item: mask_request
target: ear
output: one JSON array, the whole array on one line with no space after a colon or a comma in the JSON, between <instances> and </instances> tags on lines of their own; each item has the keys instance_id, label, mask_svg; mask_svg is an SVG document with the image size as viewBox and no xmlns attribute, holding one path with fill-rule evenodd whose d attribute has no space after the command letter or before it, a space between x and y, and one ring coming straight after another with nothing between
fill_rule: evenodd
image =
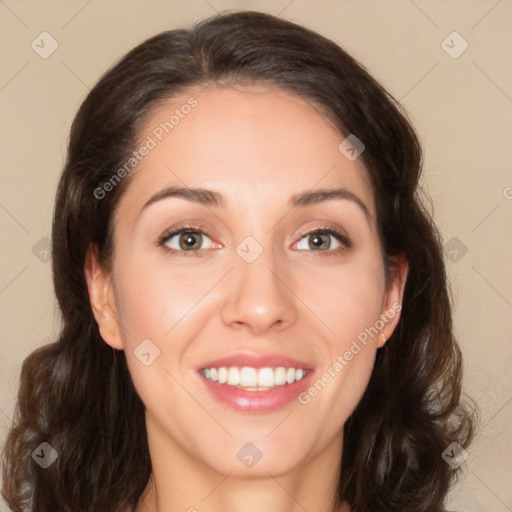
<instances>
[{"instance_id":1,"label":"ear","mask_svg":"<svg viewBox=\"0 0 512 512\"><path fill-rule=\"evenodd\" d=\"M99 260L98 251L97 247L92 243L88 249L86 255L84 269L90 302L101 336L106 343L115 349L122 350L123 346L121 339L114 294L113 290L111 273L102 267Z\"/></svg>"},{"instance_id":2,"label":"ear","mask_svg":"<svg viewBox=\"0 0 512 512\"><path fill-rule=\"evenodd\" d=\"M391 281L388 286L384 298L383 307L380 318L384 324L383 328L379 334L378 348L381 348L391 336L399 321L402 308L403 296L409 270L409 265L406 257L404 253L400 253L393 257L394 264L392 268L392 276Z\"/></svg>"}]
</instances>

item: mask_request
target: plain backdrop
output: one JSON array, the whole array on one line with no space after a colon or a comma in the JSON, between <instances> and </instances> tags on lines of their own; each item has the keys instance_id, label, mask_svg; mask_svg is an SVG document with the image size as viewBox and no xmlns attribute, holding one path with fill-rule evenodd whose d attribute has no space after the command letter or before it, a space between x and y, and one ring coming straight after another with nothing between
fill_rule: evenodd
<instances>
[{"instance_id":1,"label":"plain backdrop","mask_svg":"<svg viewBox=\"0 0 512 512\"><path fill-rule=\"evenodd\" d=\"M463 466L464 476L448 498L448 509L471 512L503 512L512 510L512 342L512 185L510 128L512 124L512 1L446 1L406 0L384 1L228 0L118 1L90 0L32 1L0 0L0 70L1 154L0 223L2 238L0 281L0 444L4 441L13 414L21 363L32 350L53 340L58 330L58 315L53 294L48 254L54 196L64 160L69 127L79 104L104 71L134 45L159 32L189 25L226 9L262 10L305 25L336 41L363 64L406 108L421 138L425 150L423 188L431 195L435 218L444 238L446 262L453 293L455 330L464 354L465 390L478 401L483 415L476 439Z\"/></svg>"}]
</instances>

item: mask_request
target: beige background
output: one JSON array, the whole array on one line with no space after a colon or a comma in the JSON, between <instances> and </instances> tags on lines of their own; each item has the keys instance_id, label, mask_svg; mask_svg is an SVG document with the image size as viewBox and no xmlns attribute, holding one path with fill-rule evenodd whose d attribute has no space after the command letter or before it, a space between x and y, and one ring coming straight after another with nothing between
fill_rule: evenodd
<instances>
[{"instance_id":1,"label":"beige background","mask_svg":"<svg viewBox=\"0 0 512 512\"><path fill-rule=\"evenodd\" d=\"M465 476L447 501L450 509L471 512L512 510L512 385L512 272L510 268L512 245L512 145L509 138L512 121L512 1L307 1L303 0L249 1L220 0L128 1L32 1L0 0L0 105L2 132L0 219L2 238L0 281L1 334L0 389L0 444L11 422L21 362L36 347L53 340L59 323L52 289L50 264L46 261L55 189L64 160L67 136L73 116L88 90L111 64L135 44L160 31L188 25L225 9L253 9L272 13L303 24L334 40L357 58L407 108L425 146L424 186L432 195L435 218L448 245L447 266L453 289L455 326L465 357L465 388L481 405L482 419L477 438L463 467ZM56 51L44 60L30 45L45 30L59 43ZM453 52L461 49L464 39L470 46L456 59L442 48L442 42L455 30L463 40L450 35L443 47Z\"/></svg>"}]
</instances>

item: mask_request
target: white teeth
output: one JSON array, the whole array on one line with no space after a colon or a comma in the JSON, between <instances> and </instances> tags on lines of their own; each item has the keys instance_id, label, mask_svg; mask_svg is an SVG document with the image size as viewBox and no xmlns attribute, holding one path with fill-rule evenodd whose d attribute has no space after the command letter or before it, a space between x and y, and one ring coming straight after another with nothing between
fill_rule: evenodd
<instances>
[{"instance_id":1,"label":"white teeth","mask_svg":"<svg viewBox=\"0 0 512 512\"><path fill-rule=\"evenodd\" d=\"M254 387L258 385L258 373L255 368L245 367L240 370L240 385L247 387Z\"/></svg>"},{"instance_id":2,"label":"white teeth","mask_svg":"<svg viewBox=\"0 0 512 512\"><path fill-rule=\"evenodd\" d=\"M275 370L274 375L275 381L275 385L284 385L286 382L286 369L283 367L279 367Z\"/></svg>"},{"instance_id":3,"label":"white teeth","mask_svg":"<svg viewBox=\"0 0 512 512\"><path fill-rule=\"evenodd\" d=\"M274 368L268 367L257 369L250 367L245 367L241 368L235 367L222 367L218 368L205 368L201 372L206 379L222 384L226 384L250 391L262 391L270 389L276 386L282 386L287 384L291 384L302 379L308 373L307 370L281 367Z\"/></svg>"},{"instance_id":4,"label":"white teeth","mask_svg":"<svg viewBox=\"0 0 512 512\"><path fill-rule=\"evenodd\" d=\"M228 373L226 368L224 367L222 367L218 369L218 382L221 384L223 384L227 382L227 377Z\"/></svg>"},{"instance_id":5,"label":"white teeth","mask_svg":"<svg viewBox=\"0 0 512 512\"><path fill-rule=\"evenodd\" d=\"M228 373L227 384L235 386L240 384L240 373L238 369L239 368L229 368Z\"/></svg>"},{"instance_id":6,"label":"white teeth","mask_svg":"<svg viewBox=\"0 0 512 512\"><path fill-rule=\"evenodd\" d=\"M258 371L258 385L262 387L273 387L275 383L274 371L270 368L263 368Z\"/></svg>"}]
</instances>

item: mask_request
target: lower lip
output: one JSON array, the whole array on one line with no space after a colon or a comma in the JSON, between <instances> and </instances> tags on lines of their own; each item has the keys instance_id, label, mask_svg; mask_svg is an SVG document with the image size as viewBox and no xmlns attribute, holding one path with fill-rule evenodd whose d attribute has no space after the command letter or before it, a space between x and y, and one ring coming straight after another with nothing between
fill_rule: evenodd
<instances>
[{"instance_id":1,"label":"lower lip","mask_svg":"<svg viewBox=\"0 0 512 512\"><path fill-rule=\"evenodd\" d=\"M314 372L311 369L308 374L299 381L293 383L275 387L266 391L248 391L236 388L230 385L218 383L207 379L200 373L200 376L206 386L216 399L235 410L239 411L260 413L271 412L282 408L297 398L299 394L307 388Z\"/></svg>"}]
</instances>

